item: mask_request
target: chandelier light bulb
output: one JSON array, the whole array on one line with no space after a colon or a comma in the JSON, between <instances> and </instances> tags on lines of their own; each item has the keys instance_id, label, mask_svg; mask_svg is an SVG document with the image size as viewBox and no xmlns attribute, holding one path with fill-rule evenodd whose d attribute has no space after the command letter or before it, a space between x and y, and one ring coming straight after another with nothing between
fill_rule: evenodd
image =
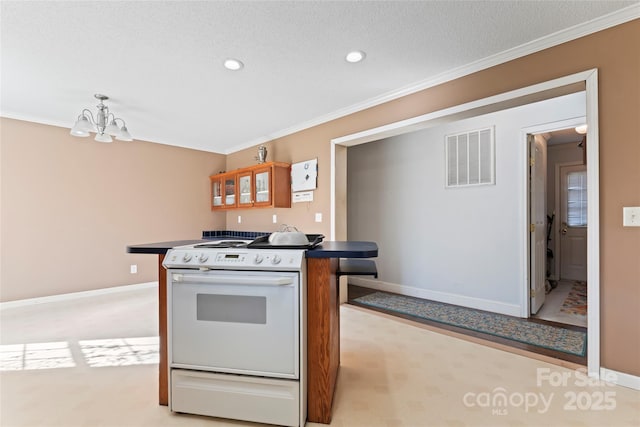
<instances>
[{"instance_id":1,"label":"chandelier light bulb","mask_svg":"<svg viewBox=\"0 0 640 427\"><path fill-rule=\"evenodd\" d=\"M117 137L120 133L120 129L116 123L114 119L112 119L108 126L105 129L105 133L106 133L112 136Z\"/></svg>"},{"instance_id":2,"label":"chandelier light bulb","mask_svg":"<svg viewBox=\"0 0 640 427\"><path fill-rule=\"evenodd\" d=\"M129 133L125 125L124 124L120 130L119 134L116 138L117 140L124 141L133 141L133 139Z\"/></svg>"},{"instance_id":3,"label":"chandelier light bulb","mask_svg":"<svg viewBox=\"0 0 640 427\"><path fill-rule=\"evenodd\" d=\"M73 128L71 129L70 134L74 136L81 137L89 137L89 131L91 128L91 124L85 115L80 115Z\"/></svg>"},{"instance_id":4,"label":"chandelier light bulb","mask_svg":"<svg viewBox=\"0 0 640 427\"><path fill-rule=\"evenodd\" d=\"M103 133L98 133L97 135L96 133L95 141L106 143L111 143L113 140L110 135Z\"/></svg>"}]
</instances>

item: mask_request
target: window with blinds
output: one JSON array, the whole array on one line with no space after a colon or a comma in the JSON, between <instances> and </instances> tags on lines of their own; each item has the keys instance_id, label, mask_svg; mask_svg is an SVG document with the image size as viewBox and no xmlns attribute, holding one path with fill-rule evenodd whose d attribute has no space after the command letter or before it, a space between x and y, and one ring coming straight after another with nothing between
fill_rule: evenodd
<instances>
[{"instance_id":1,"label":"window with blinds","mask_svg":"<svg viewBox=\"0 0 640 427\"><path fill-rule=\"evenodd\" d=\"M495 184L494 153L494 134L493 127L445 136L446 164L446 187L457 187Z\"/></svg>"},{"instance_id":2,"label":"window with blinds","mask_svg":"<svg viewBox=\"0 0 640 427\"><path fill-rule=\"evenodd\" d=\"M573 227L587 227L587 176L586 171L580 171L578 172L568 172L567 177L567 225Z\"/></svg>"}]
</instances>

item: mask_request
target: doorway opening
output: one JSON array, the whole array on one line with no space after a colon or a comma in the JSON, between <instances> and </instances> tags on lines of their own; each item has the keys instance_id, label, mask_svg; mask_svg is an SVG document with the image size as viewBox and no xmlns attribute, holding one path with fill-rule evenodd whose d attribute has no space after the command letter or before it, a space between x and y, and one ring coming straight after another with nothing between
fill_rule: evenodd
<instances>
[{"instance_id":1,"label":"doorway opening","mask_svg":"<svg viewBox=\"0 0 640 427\"><path fill-rule=\"evenodd\" d=\"M347 147L374 141L387 137L398 135L433 126L447 121L471 117L484 113L533 102L583 90L586 94L586 114L581 122L588 125L586 146L589 156L587 179L588 183L589 203L587 213L589 224L587 232L588 282L588 304L592 309L588 312L587 351L588 355L587 370L589 377L600 378L600 319L599 315L600 295L599 205L598 94L597 68L537 84L431 113L332 139L331 144L331 219L331 239L345 239L347 234L345 197L346 193L346 161ZM520 260L523 272L519 299L520 317L530 317L529 307L530 303L528 274L529 254L530 248L523 245ZM527 192L528 184L527 174L521 174L522 199L522 238L527 242L531 233L527 222L528 204ZM522 129L526 133L544 132L539 129ZM347 283L341 283L341 300ZM579 125L568 122L564 128Z\"/></svg>"},{"instance_id":2,"label":"doorway opening","mask_svg":"<svg viewBox=\"0 0 640 427\"><path fill-rule=\"evenodd\" d=\"M587 235L588 231L587 210L588 205L587 190L587 161L585 135L577 132L575 127L526 134L530 152L529 183L529 213L531 221L529 278L530 295L529 316L535 319L587 328Z\"/></svg>"}]
</instances>

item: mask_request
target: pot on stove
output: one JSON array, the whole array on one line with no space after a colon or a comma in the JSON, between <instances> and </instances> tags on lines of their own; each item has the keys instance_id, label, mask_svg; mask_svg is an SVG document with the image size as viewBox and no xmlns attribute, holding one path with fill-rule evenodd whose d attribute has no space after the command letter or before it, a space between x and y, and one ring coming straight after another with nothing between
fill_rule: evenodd
<instances>
[{"instance_id":1,"label":"pot on stove","mask_svg":"<svg viewBox=\"0 0 640 427\"><path fill-rule=\"evenodd\" d=\"M285 246L298 245L303 246L309 244L309 239L308 241L307 235L299 231L296 227L287 225L282 225L281 231L272 233L268 239L269 243L275 246Z\"/></svg>"}]
</instances>

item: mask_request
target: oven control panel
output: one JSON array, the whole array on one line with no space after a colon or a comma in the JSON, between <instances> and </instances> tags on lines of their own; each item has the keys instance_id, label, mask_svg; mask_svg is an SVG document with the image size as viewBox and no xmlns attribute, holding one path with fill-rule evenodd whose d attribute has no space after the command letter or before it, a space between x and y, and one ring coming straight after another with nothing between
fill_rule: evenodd
<instances>
[{"instance_id":1,"label":"oven control panel","mask_svg":"<svg viewBox=\"0 0 640 427\"><path fill-rule=\"evenodd\" d=\"M249 249L245 248L233 249L221 249L186 247L178 247L169 250L165 256L163 263L164 268L222 269L237 270L298 270L302 268L305 251L301 250L271 249Z\"/></svg>"},{"instance_id":2,"label":"oven control panel","mask_svg":"<svg viewBox=\"0 0 640 427\"><path fill-rule=\"evenodd\" d=\"M246 253L223 253L225 252L216 254L216 263L221 264L229 263L230 264L241 264L245 263L247 255Z\"/></svg>"}]
</instances>

